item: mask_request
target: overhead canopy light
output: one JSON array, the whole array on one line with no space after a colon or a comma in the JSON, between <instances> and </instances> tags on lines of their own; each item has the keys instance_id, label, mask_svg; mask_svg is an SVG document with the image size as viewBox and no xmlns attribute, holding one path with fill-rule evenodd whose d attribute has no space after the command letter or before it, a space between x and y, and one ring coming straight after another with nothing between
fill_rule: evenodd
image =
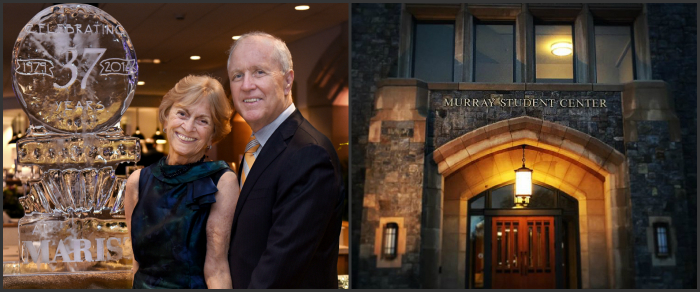
<instances>
[{"instance_id":1,"label":"overhead canopy light","mask_svg":"<svg viewBox=\"0 0 700 292\"><path fill-rule=\"evenodd\" d=\"M306 5L299 5L295 7L295 10L297 10L301 11L310 9L310 6Z\"/></svg>"},{"instance_id":2,"label":"overhead canopy light","mask_svg":"<svg viewBox=\"0 0 700 292\"><path fill-rule=\"evenodd\" d=\"M190 59L193 60L199 60L202 58L199 56L191 56Z\"/></svg>"}]
</instances>

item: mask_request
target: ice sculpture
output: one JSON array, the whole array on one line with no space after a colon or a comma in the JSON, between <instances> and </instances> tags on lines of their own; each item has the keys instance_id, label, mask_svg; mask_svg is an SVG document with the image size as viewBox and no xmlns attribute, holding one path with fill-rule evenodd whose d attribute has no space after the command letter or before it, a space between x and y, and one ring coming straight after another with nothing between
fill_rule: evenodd
<instances>
[{"instance_id":1,"label":"ice sculpture","mask_svg":"<svg viewBox=\"0 0 700 292\"><path fill-rule=\"evenodd\" d=\"M123 196L126 180L115 176L114 170L119 163L139 161L141 152L138 138L124 136L118 124L134 95L138 73L135 51L126 32L116 19L96 7L82 4L59 4L44 9L31 19L20 32L12 52L12 85L21 106L28 116L31 124L26 136L17 143L17 163L22 172L18 175L25 186L25 195L19 199L25 210L25 216L19 220L20 273L62 272L129 269L131 264L130 241L124 218Z\"/></svg>"}]
</instances>

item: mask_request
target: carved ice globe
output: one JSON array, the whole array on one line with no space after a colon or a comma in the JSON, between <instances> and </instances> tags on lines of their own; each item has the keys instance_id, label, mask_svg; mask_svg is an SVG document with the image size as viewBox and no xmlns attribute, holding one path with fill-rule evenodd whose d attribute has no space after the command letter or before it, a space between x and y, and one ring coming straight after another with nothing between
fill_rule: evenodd
<instances>
[{"instance_id":1,"label":"carved ice globe","mask_svg":"<svg viewBox=\"0 0 700 292\"><path fill-rule=\"evenodd\" d=\"M46 130L59 133L93 133L103 131L117 124L132 100L137 82L138 70L135 52L126 31L115 18L95 7L83 4L59 4L44 9L31 19L20 32L12 52L12 64L13 88L19 100L20 104L35 126L43 126Z\"/></svg>"}]
</instances>

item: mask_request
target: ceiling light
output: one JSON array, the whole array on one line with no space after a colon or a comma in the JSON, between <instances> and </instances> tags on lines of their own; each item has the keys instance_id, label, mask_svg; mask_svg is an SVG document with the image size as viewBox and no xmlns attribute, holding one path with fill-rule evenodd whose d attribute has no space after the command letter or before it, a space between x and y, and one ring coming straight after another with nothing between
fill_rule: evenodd
<instances>
[{"instance_id":1,"label":"ceiling light","mask_svg":"<svg viewBox=\"0 0 700 292\"><path fill-rule=\"evenodd\" d=\"M242 36L238 35L237 36L233 36L232 39L235 40L241 39L239 38Z\"/></svg>"},{"instance_id":2,"label":"ceiling light","mask_svg":"<svg viewBox=\"0 0 700 292\"><path fill-rule=\"evenodd\" d=\"M153 59L153 63L155 64L159 64L161 62L160 59Z\"/></svg>"},{"instance_id":3,"label":"ceiling light","mask_svg":"<svg viewBox=\"0 0 700 292\"><path fill-rule=\"evenodd\" d=\"M145 82L143 81L139 81L138 80L137 85L145 85Z\"/></svg>"},{"instance_id":4,"label":"ceiling light","mask_svg":"<svg viewBox=\"0 0 700 292\"><path fill-rule=\"evenodd\" d=\"M199 56L191 56L190 59L193 60L199 60L202 58Z\"/></svg>"},{"instance_id":5,"label":"ceiling light","mask_svg":"<svg viewBox=\"0 0 700 292\"><path fill-rule=\"evenodd\" d=\"M551 53L557 56L566 56L572 54L573 51L573 47L571 43L567 42L558 42L551 45Z\"/></svg>"},{"instance_id":6,"label":"ceiling light","mask_svg":"<svg viewBox=\"0 0 700 292\"><path fill-rule=\"evenodd\" d=\"M310 9L310 6L306 5L298 5L300 6L296 6L295 9L296 10L297 10L301 11Z\"/></svg>"}]
</instances>

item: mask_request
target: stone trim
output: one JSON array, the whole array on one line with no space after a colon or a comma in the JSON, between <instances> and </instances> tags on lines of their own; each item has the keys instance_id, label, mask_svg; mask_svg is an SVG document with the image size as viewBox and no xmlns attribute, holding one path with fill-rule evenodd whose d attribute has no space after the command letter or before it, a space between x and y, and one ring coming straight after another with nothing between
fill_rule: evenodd
<instances>
[{"instance_id":1,"label":"stone trim","mask_svg":"<svg viewBox=\"0 0 700 292\"><path fill-rule=\"evenodd\" d=\"M680 123L676 113L674 101L671 95L666 82L658 80L652 80L650 81L636 81L625 84L622 96L623 122L624 136L625 142L634 142L638 141L638 136L636 124L641 121L668 121L670 139L674 142L681 142L681 136Z\"/></svg>"},{"instance_id":2,"label":"stone trim","mask_svg":"<svg viewBox=\"0 0 700 292\"><path fill-rule=\"evenodd\" d=\"M488 125L468 133L443 145L433 152L433 158L437 165L440 174L446 177L463 166L480 158L500 150L509 148L523 144L556 152L575 160L604 176L615 171L625 160L624 155L608 145L597 139L579 131L554 123L526 116L522 116Z\"/></svg>"},{"instance_id":3,"label":"stone trim","mask_svg":"<svg viewBox=\"0 0 700 292\"><path fill-rule=\"evenodd\" d=\"M377 256L377 268L400 268L402 264L402 255L404 255L406 251L406 229L404 226L404 217L381 217L379 220L379 225L375 230L374 255ZM382 258L381 253L383 237L383 230L385 225L390 222L397 223L399 227L397 245L397 257L391 260Z\"/></svg>"},{"instance_id":4,"label":"stone trim","mask_svg":"<svg viewBox=\"0 0 700 292\"><path fill-rule=\"evenodd\" d=\"M647 228L647 244L648 250L651 256L652 266L676 266L676 259L675 255L678 248L675 231L674 225L672 223L672 218L668 216L649 216L649 223ZM656 256L655 249L654 231L653 228L654 223L665 223L669 225L668 243L671 252L669 256L664 258L658 257Z\"/></svg>"}]
</instances>

